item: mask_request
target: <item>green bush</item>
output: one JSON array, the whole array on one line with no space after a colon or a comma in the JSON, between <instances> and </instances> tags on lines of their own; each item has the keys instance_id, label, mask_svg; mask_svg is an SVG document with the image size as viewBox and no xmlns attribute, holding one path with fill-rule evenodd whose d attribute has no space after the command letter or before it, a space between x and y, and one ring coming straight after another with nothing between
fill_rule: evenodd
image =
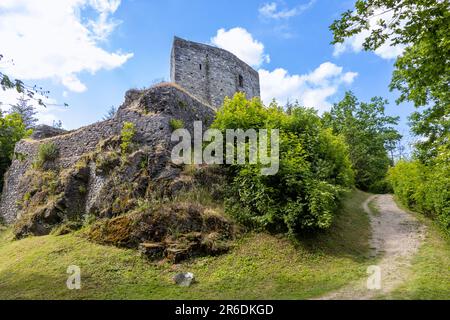
<instances>
[{"instance_id":1,"label":"green bush","mask_svg":"<svg viewBox=\"0 0 450 320\"><path fill-rule=\"evenodd\" d=\"M448 144L440 149L436 158L428 164L424 164L417 160L411 161L401 161L393 168L389 172L388 178L394 190L394 192L403 204L410 208L435 218L444 228L450 231L450 147Z\"/></svg>"},{"instance_id":2,"label":"green bush","mask_svg":"<svg viewBox=\"0 0 450 320\"><path fill-rule=\"evenodd\" d=\"M170 119L169 124L172 131L176 131L175 130L184 128L184 122L182 120L174 119Z\"/></svg>"},{"instance_id":3,"label":"green bush","mask_svg":"<svg viewBox=\"0 0 450 320\"><path fill-rule=\"evenodd\" d=\"M130 152L135 134L136 132L135 124L130 122L125 122L122 129L121 134L121 147L122 155L124 155Z\"/></svg>"},{"instance_id":4,"label":"green bush","mask_svg":"<svg viewBox=\"0 0 450 320\"><path fill-rule=\"evenodd\" d=\"M45 143L40 145L39 147L38 154L37 158L35 162L35 166L38 168L42 168L46 162L55 160L58 156L58 149L54 143L50 142L49 143Z\"/></svg>"},{"instance_id":5,"label":"green bush","mask_svg":"<svg viewBox=\"0 0 450 320\"><path fill-rule=\"evenodd\" d=\"M270 176L261 175L261 164L230 165L229 170L230 182L226 204L226 210L239 221L250 228L265 229L276 231L286 231L292 235L307 229L325 229L330 226L343 192L353 185L353 175L347 147L342 137L334 135L331 130L323 127L320 119L315 111L297 106L292 107L289 114L273 103L266 109L259 99L246 100L244 94L238 93L231 99L227 99L217 114L213 127L224 131L228 129L280 129L280 160L278 173Z\"/></svg>"},{"instance_id":6,"label":"green bush","mask_svg":"<svg viewBox=\"0 0 450 320\"><path fill-rule=\"evenodd\" d=\"M11 163L13 159L14 155L14 149L17 142L31 134L33 130L27 130L25 125L23 122L21 117L16 113L9 114L4 116L4 115L0 109L0 193L2 192L3 182L4 175Z\"/></svg>"}]
</instances>

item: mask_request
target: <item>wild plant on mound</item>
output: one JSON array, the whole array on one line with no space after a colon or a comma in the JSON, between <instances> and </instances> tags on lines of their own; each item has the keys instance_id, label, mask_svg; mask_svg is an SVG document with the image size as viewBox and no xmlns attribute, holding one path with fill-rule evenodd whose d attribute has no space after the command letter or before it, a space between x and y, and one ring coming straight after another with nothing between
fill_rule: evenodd
<instances>
[{"instance_id":1,"label":"wild plant on mound","mask_svg":"<svg viewBox=\"0 0 450 320\"><path fill-rule=\"evenodd\" d=\"M35 160L34 165L37 168L42 168L46 162L55 160L58 156L58 150L55 144L51 142L47 143L44 143L39 146L37 159Z\"/></svg>"}]
</instances>

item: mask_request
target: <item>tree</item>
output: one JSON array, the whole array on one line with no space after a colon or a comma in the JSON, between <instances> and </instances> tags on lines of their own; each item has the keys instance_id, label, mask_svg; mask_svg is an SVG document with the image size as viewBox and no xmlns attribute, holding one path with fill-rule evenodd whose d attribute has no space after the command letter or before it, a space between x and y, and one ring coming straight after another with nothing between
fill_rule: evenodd
<instances>
[{"instance_id":1,"label":"tree","mask_svg":"<svg viewBox=\"0 0 450 320\"><path fill-rule=\"evenodd\" d=\"M103 120L109 120L115 117L117 110L118 109L114 106L111 106L108 110L106 114L103 116Z\"/></svg>"},{"instance_id":2,"label":"tree","mask_svg":"<svg viewBox=\"0 0 450 320\"><path fill-rule=\"evenodd\" d=\"M27 130L19 114L14 113L4 116L0 109L0 190L2 190L3 184L4 175L14 157L14 152L15 144L23 138L31 134L31 130Z\"/></svg>"},{"instance_id":3,"label":"tree","mask_svg":"<svg viewBox=\"0 0 450 320\"><path fill-rule=\"evenodd\" d=\"M30 99L26 99L26 97L23 93L23 95L17 99L17 103L15 105L11 105L10 113L16 113L20 115L25 126L28 129L34 128L38 120L35 116L37 113L33 105L29 104Z\"/></svg>"},{"instance_id":4,"label":"tree","mask_svg":"<svg viewBox=\"0 0 450 320\"><path fill-rule=\"evenodd\" d=\"M402 137L393 126L398 123L399 117L385 116L385 106L388 102L380 97L375 97L371 99L370 103L359 102L352 92L347 92L343 100L333 106L330 112L323 115L324 124L332 129L334 133L343 135L349 147L350 157L355 173L355 180L356 186L364 190L377 191L384 191L382 190L376 190L382 184L391 163L388 152L394 149L396 144Z\"/></svg>"},{"instance_id":5,"label":"tree","mask_svg":"<svg viewBox=\"0 0 450 320\"><path fill-rule=\"evenodd\" d=\"M52 127L56 129L63 129L63 125L61 120L53 120Z\"/></svg>"},{"instance_id":6,"label":"tree","mask_svg":"<svg viewBox=\"0 0 450 320\"><path fill-rule=\"evenodd\" d=\"M437 155L437 149L443 144L448 143L442 138L448 134L450 126L450 36L449 28L450 24L450 2L446 0L356 0L355 9L344 12L339 20L334 21L330 28L334 35L333 44L344 42L348 38L363 31L368 33L363 45L365 50L375 50L387 42L390 46L402 45L406 46L404 53L397 58L390 86L391 90L397 89L401 93L397 103L412 101L416 107L425 107L424 110L416 112L410 117L413 133L426 137L417 146L419 156L423 162ZM367 21L374 18L379 18L376 27L370 25Z\"/></svg>"}]
</instances>

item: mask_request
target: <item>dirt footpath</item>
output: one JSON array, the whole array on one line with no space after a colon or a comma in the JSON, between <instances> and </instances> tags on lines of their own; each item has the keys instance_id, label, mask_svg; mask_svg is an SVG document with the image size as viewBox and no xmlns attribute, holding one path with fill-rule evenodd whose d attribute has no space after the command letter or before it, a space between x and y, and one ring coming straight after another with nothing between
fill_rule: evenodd
<instances>
[{"instance_id":1,"label":"dirt footpath","mask_svg":"<svg viewBox=\"0 0 450 320\"><path fill-rule=\"evenodd\" d=\"M412 258L418 250L424 238L425 232L425 227L414 217L397 206L391 195L375 195L366 200L364 204L364 210L369 214L372 233L371 244L372 254L381 258L376 264L379 268L373 268L381 271L381 289L369 289L367 284L369 275L365 278L319 298L321 300L335 299L336 300L355 299L362 300L373 299L378 296L387 294L408 279L410 272L410 263ZM373 200L378 212L371 212L368 204ZM373 287L374 282L370 281Z\"/></svg>"}]
</instances>

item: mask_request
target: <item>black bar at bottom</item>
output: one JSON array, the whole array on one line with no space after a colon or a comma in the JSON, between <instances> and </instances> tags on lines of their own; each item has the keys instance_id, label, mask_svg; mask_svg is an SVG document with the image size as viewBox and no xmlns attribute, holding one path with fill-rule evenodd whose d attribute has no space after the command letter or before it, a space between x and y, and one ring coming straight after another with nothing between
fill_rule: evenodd
<instances>
[{"instance_id":1,"label":"black bar at bottom","mask_svg":"<svg viewBox=\"0 0 450 320\"><path fill-rule=\"evenodd\" d=\"M278 301L269 300L265 301L128 301L6 301L0 302L0 309L3 314L8 314L7 311L23 314L28 312L32 315L41 314L47 319L55 318L61 320L67 318L91 316L97 314L103 318L107 317L118 318L126 320L136 317L140 319L245 319L316 319L322 316L343 316L347 318L354 317L360 319L370 316L383 318L395 311L400 311L403 318L410 315L418 315L421 311L426 312L432 310L436 314L440 308L445 314L449 309L450 305L449 301Z\"/></svg>"}]
</instances>

